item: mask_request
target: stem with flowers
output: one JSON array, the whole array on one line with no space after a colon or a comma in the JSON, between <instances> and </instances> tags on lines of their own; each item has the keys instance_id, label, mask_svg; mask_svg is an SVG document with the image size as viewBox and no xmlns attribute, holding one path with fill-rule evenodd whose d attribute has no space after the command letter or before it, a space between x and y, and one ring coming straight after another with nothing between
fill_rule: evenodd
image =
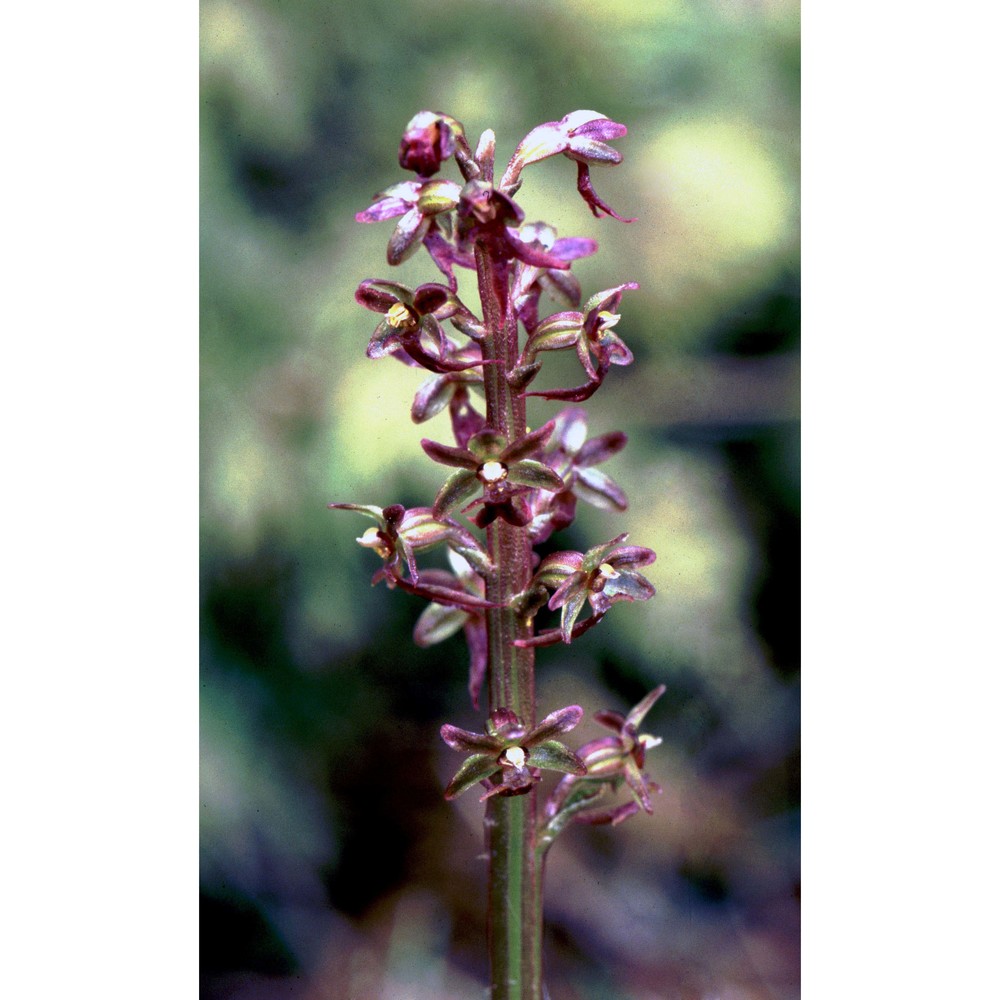
<instances>
[{"instance_id":1,"label":"stem with flowers","mask_svg":"<svg viewBox=\"0 0 1000 1000\"><path fill-rule=\"evenodd\" d=\"M440 736L466 758L444 791L447 800L480 785L489 868L488 909L491 997L502 1000L542 1000L542 877L545 854L562 831L575 822L618 824L641 810L652 812L650 793L659 789L644 773L645 751L660 741L637 730L663 689L660 685L626 715L606 709L593 717L612 734L571 751L561 740L584 716L581 706L569 705L536 718L535 649L574 641L602 620L613 603L649 599L655 589L638 570L656 559L651 549L626 544L626 533L585 551L555 551L540 558L535 549L574 520L578 499L606 510L625 510L628 502L619 486L595 466L625 447L625 434L612 431L587 440L587 413L573 404L533 431L527 425L527 399L533 396L575 404L590 398L614 366L631 364L632 354L614 330L623 293L638 287L633 281L599 292L584 302L570 263L597 251L591 238L560 238L545 222L527 223L515 199L525 167L560 154L577 163L577 189L593 212L627 222L596 195L589 167L622 161L609 141L626 135L626 127L596 112L581 110L535 128L518 144L499 182L494 182L495 135L487 129L473 152L461 123L444 114L423 110L406 125L399 151L399 164L417 176L384 189L357 218L361 223L397 219L388 244L387 261L395 266L424 247L445 280L410 288L387 280L365 279L356 290L357 302L382 316L367 346L369 358L389 357L431 373L415 394L410 416L419 424L447 410L455 444L422 440L427 457L452 469L429 507L338 503L328 506L357 512L374 522L357 540L383 561L371 581L399 588L428 601L413 630L416 643L425 647L463 631L469 650L469 693L476 710L485 685L489 711L481 734L444 724ZM577 386L528 391L549 351L574 349L586 378ZM458 296L457 267L476 271L480 310L470 309ZM451 570L418 566L417 555L432 547L446 548ZM537 797L544 770L561 775L542 806ZM543 292L570 308L539 318ZM463 183L434 177L451 157L456 161ZM546 610L559 613L559 624L538 630L535 619Z\"/></svg>"}]
</instances>

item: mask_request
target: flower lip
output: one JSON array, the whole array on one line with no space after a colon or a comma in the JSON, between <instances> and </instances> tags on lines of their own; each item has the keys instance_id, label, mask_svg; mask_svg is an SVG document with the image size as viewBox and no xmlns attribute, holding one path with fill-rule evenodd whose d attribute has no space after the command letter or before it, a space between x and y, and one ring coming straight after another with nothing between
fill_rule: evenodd
<instances>
[{"instance_id":1,"label":"flower lip","mask_svg":"<svg viewBox=\"0 0 1000 1000\"><path fill-rule=\"evenodd\" d=\"M487 484L495 484L501 482L508 477L508 468L504 463L494 460L488 460L480 465L477 471L477 474L481 481Z\"/></svg>"}]
</instances>

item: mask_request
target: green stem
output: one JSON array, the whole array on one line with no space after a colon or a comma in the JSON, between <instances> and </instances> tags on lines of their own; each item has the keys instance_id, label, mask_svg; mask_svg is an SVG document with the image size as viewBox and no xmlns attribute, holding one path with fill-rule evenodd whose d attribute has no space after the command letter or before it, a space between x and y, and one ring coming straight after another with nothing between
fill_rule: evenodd
<instances>
[{"instance_id":1,"label":"green stem","mask_svg":"<svg viewBox=\"0 0 1000 1000\"><path fill-rule=\"evenodd\" d=\"M484 820L489 861L488 918L492 1000L541 1000L541 881L536 860L536 795L534 787L525 795L491 797ZM487 529L487 548L496 568L486 586L486 598L498 606L487 612L488 661L487 680L490 710L506 707L518 715L529 728L535 726L534 649L515 647L514 640L531 636L532 626L518 617L510 606L513 598L527 587L531 576L531 545L526 531L497 518ZM509 264L482 245L476 247L477 272L486 333L483 345L483 359L497 362L484 366L487 426L503 434L508 443L526 434L526 401L511 390L506 375L515 365L519 353L517 316L510 301Z\"/></svg>"}]
</instances>

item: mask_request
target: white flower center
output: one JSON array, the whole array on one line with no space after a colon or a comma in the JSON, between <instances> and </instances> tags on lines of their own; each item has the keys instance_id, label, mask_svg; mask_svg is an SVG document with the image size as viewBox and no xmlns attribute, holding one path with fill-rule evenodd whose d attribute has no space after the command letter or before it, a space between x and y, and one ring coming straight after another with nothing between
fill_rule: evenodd
<instances>
[{"instance_id":1,"label":"white flower center","mask_svg":"<svg viewBox=\"0 0 1000 1000\"><path fill-rule=\"evenodd\" d=\"M504 756L507 760L514 768L523 768L526 758L526 753L521 747L516 746L505 749Z\"/></svg>"},{"instance_id":2,"label":"white flower center","mask_svg":"<svg viewBox=\"0 0 1000 1000\"><path fill-rule=\"evenodd\" d=\"M617 579L621 574L613 568L610 564L605 562L600 565L599 570L600 575L606 579Z\"/></svg>"},{"instance_id":3,"label":"white flower center","mask_svg":"<svg viewBox=\"0 0 1000 1000\"><path fill-rule=\"evenodd\" d=\"M356 541L362 546L371 548L383 558L387 558L390 553L389 549L382 538L379 535L379 529L374 526L370 526Z\"/></svg>"},{"instance_id":4,"label":"white flower center","mask_svg":"<svg viewBox=\"0 0 1000 1000\"><path fill-rule=\"evenodd\" d=\"M495 483L501 481L507 477L507 467L502 463L494 460L490 460L482 464L478 471L480 477L484 482L491 483Z\"/></svg>"}]
</instances>

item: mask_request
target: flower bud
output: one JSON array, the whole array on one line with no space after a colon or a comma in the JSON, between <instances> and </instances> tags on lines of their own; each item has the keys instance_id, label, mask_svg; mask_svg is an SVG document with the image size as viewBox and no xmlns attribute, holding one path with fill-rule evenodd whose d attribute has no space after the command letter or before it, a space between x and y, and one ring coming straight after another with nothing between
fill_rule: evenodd
<instances>
[{"instance_id":1,"label":"flower bud","mask_svg":"<svg viewBox=\"0 0 1000 1000\"><path fill-rule=\"evenodd\" d=\"M454 127L459 124L447 116L429 111L420 111L407 125L402 138L399 150L399 164L405 169L412 170L422 176L429 177L439 170L442 162L451 156L455 149Z\"/></svg>"}]
</instances>

